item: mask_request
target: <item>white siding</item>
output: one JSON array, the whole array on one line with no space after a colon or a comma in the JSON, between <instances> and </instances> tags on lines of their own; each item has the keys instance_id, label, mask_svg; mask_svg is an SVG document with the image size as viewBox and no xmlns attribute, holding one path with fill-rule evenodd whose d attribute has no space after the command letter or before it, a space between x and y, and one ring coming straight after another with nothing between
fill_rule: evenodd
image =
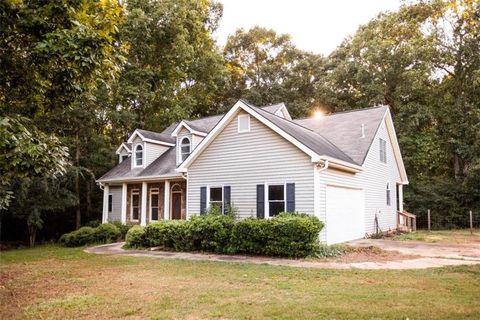
<instances>
[{"instance_id":1,"label":"white siding","mask_svg":"<svg viewBox=\"0 0 480 320\"><path fill-rule=\"evenodd\" d=\"M144 167L146 167L149 165L160 156L169 149L169 147L152 143L146 142L144 144L145 149L144 158L145 156Z\"/></svg>"},{"instance_id":2,"label":"white siding","mask_svg":"<svg viewBox=\"0 0 480 320\"><path fill-rule=\"evenodd\" d=\"M108 220L109 222L116 221L121 221L121 204L122 188L120 187L114 186L110 186L109 188L109 192L112 196L112 212L108 213Z\"/></svg>"},{"instance_id":3,"label":"white siding","mask_svg":"<svg viewBox=\"0 0 480 320\"><path fill-rule=\"evenodd\" d=\"M400 182L400 174L395 160L391 141L389 138L385 121L383 121L374 139L370 150L366 158L363 171L354 175L330 169L320 172L320 219L325 221L326 217L326 185L344 186L353 188L364 189L365 199L365 230L368 234L374 232L374 222L375 214L377 213L380 228L384 231L390 228L396 228L396 184ZM380 162L379 137L387 141L387 164ZM391 205L387 207L386 200L386 182L390 183L390 190ZM325 230L321 232L321 240L326 241Z\"/></svg>"},{"instance_id":4,"label":"white siding","mask_svg":"<svg viewBox=\"0 0 480 320\"><path fill-rule=\"evenodd\" d=\"M234 206L238 208L240 217L256 216L256 184L279 183L291 182L295 183L296 210L307 213L313 214L313 167L310 157L289 142L251 116L251 132L237 133L237 119L235 115L232 120L210 145L201 154L188 169L188 217L200 213L200 187L211 185L226 185L231 186L231 199Z\"/></svg>"}]
</instances>

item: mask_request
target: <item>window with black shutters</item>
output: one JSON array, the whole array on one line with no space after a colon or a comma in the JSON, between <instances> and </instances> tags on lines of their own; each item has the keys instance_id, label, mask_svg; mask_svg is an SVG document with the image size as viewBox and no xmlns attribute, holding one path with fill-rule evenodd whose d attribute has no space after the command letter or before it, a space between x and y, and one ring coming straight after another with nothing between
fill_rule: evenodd
<instances>
[{"instance_id":1,"label":"window with black shutters","mask_svg":"<svg viewBox=\"0 0 480 320\"><path fill-rule=\"evenodd\" d=\"M272 217L276 216L280 213L285 211L285 186L283 185L269 185L268 188L268 196L269 212L269 216Z\"/></svg>"}]
</instances>

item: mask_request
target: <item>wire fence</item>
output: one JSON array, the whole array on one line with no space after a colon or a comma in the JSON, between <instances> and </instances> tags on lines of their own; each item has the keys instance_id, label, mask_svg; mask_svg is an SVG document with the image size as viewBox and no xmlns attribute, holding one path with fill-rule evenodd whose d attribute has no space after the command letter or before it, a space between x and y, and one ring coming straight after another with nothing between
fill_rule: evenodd
<instances>
[{"instance_id":1,"label":"wire fence","mask_svg":"<svg viewBox=\"0 0 480 320\"><path fill-rule=\"evenodd\" d=\"M480 211L468 211L463 214L449 215L447 216L444 214L430 210L422 213L418 212L415 214L417 215L416 219L417 229L421 229L440 230L480 228Z\"/></svg>"}]
</instances>

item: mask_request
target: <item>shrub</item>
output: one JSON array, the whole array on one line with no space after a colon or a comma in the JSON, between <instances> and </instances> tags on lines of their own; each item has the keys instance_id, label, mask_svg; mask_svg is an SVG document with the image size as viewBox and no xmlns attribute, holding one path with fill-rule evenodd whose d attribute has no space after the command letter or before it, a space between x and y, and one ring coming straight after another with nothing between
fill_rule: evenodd
<instances>
[{"instance_id":1,"label":"shrub","mask_svg":"<svg viewBox=\"0 0 480 320\"><path fill-rule=\"evenodd\" d=\"M253 218L247 218L239 221L233 226L230 244L230 251L232 252L256 254L265 254L265 246L267 242L267 235L266 235L268 220Z\"/></svg>"},{"instance_id":2,"label":"shrub","mask_svg":"<svg viewBox=\"0 0 480 320\"><path fill-rule=\"evenodd\" d=\"M135 225L130 228L126 234L125 238L126 242L126 246L132 248L145 247L145 230L142 226Z\"/></svg>"},{"instance_id":3,"label":"shrub","mask_svg":"<svg viewBox=\"0 0 480 320\"><path fill-rule=\"evenodd\" d=\"M131 223L124 224L120 221L114 221L110 223L114 225L120 230L120 237L123 241L124 240L129 229L133 227L135 225Z\"/></svg>"},{"instance_id":4,"label":"shrub","mask_svg":"<svg viewBox=\"0 0 480 320\"><path fill-rule=\"evenodd\" d=\"M101 221L99 220L90 220L92 221L88 221L84 226L86 226L94 228L99 227L97 226L101 225Z\"/></svg>"},{"instance_id":5,"label":"shrub","mask_svg":"<svg viewBox=\"0 0 480 320\"><path fill-rule=\"evenodd\" d=\"M108 223L105 223L100 225L94 229L94 232L95 242L105 243L109 243L120 240L121 234L120 230L116 225Z\"/></svg>"},{"instance_id":6,"label":"shrub","mask_svg":"<svg viewBox=\"0 0 480 320\"><path fill-rule=\"evenodd\" d=\"M228 215L204 215L200 216L194 216L189 222L187 230L187 236L194 250L221 253L226 252L229 248L232 231L234 224L234 220L232 216Z\"/></svg>"},{"instance_id":7,"label":"shrub","mask_svg":"<svg viewBox=\"0 0 480 320\"><path fill-rule=\"evenodd\" d=\"M271 219L267 220L260 220L252 218L237 222L233 228L231 240L231 251L236 252L259 254L274 256L299 257L305 257L316 253L319 244L318 237L323 225L318 218L304 214L292 213L283 213Z\"/></svg>"},{"instance_id":8,"label":"shrub","mask_svg":"<svg viewBox=\"0 0 480 320\"><path fill-rule=\"evenodd\" d=\"M60 242L64 244L65 246L69 247L73 247L86 245L86 244L95 242L95 229L91 227L81 227L81 228L72 232L65 234L60 238Z\"/></svg>"},{"instance_id":9,"label":"shrub","mask_svg":"<svg viewBox=\"0 0 480 320\"><path fill-rule=\"evenodd\" d=\"M191 243L191 239L188 238L188 227L189 221L183 220L171 220L169 221L162 221L148 225L145 229L145 236L144 245L152 247L161 247L165 249L171 249L179 251L190 251L194 249Z\"/></svg>"}]
</instances>

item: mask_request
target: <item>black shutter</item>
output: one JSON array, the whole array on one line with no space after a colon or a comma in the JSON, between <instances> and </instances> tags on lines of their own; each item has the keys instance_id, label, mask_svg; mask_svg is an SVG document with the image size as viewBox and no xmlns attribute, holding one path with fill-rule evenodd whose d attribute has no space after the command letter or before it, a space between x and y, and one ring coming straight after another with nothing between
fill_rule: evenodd
<instances>
[{"instance_id":1,"label":"black shutter","mask_svg":"<svg viewBox=\"0 0 480 320\"><path fill-rule=\"evenodd\" d=\"M206 213L206 204L207 200L206 198L207 196L206 187L200 187L200 214L202 215Z\"/></svg>"},{"instance_id":2,"label":"black shutter","mask_svg":"<svg viewBox=\"0 0 480 320\"><path fill-rule=\"evenodd\" d=\"M223 189L223 197L224 197L223 201L224 203L223 208L223 212L224 214L228 213L229 207L230 209L231 199L231 187L229 186L224 186Z\"/></svg>"},{"instance_id":3,"label":"black shutter","mask_svg":"<svg viewBox=\"0 0 480 320\"><path fill-rule=\"evenodd\" d=\"M262 219L264 218L265 214L265 186L263 185L257 185L257 218Z\"/></svg>"},{"instance_id":4,"label":"black shutter","mask_svg":"<svg viewBox=\"0 0 480 320\"><path fill-rule=\"evenodd\" d=\"M295 183L287 183L286 186L287 190L286 194L287 198L286 211L289 212L294 212L295 210Z\"/></svg>"}]
</instances>

